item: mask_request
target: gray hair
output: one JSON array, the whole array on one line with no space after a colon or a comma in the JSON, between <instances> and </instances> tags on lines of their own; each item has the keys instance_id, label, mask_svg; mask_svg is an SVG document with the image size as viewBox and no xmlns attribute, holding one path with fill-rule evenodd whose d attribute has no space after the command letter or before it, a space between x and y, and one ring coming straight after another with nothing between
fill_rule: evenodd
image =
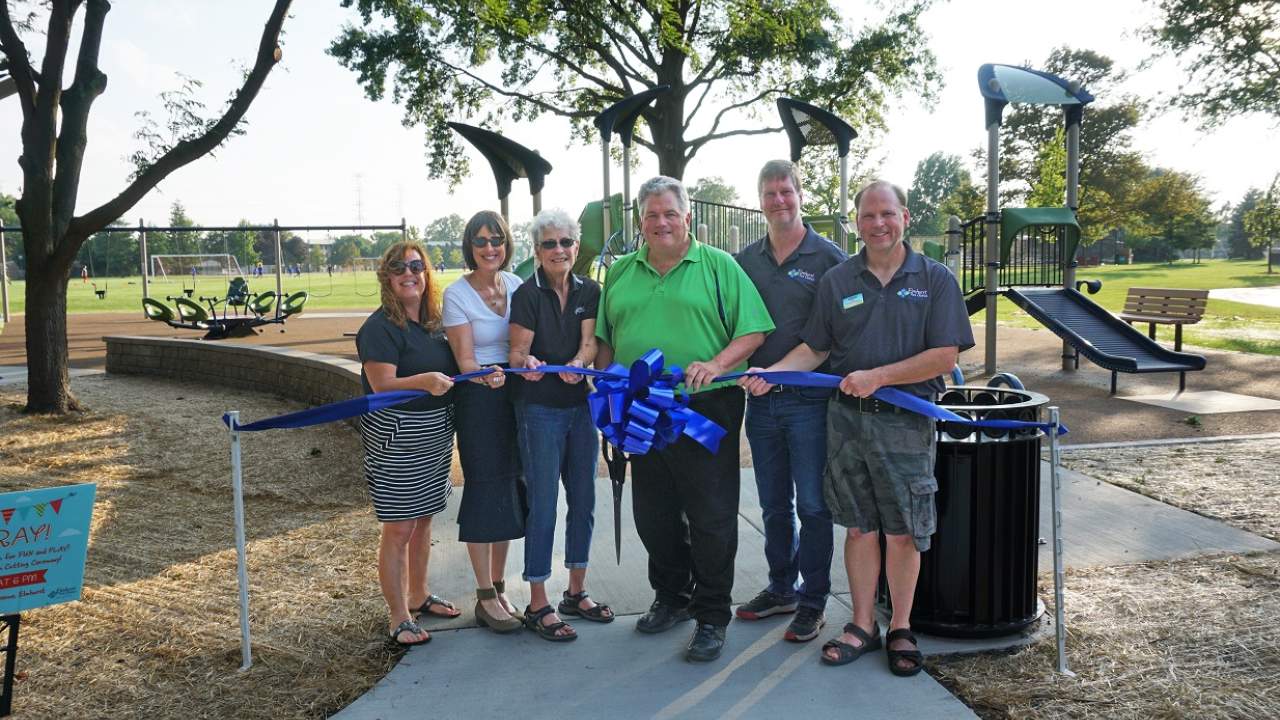
<instances>
[{"instance_id":1,"label":"gray hair","mask_svg":"<svg viewBox=\"0 0 1280 720\"><path fill-rule=\"evenodd\" d=\"M554 208L541 211L533 220L529 230L532 242L536 250L545 230L552 229L564 231L574 240L580 240L580 224L561 208Z\"/></svg>"},{"instance_id":2,"label":"gray hair","mask_svg":"<svg viewBox=\"0 0 1280 720\"><path fill-rule=\"evenodd\" d=\"M860 202L865 193L878 189L887 189L892 191L898 201L901 208L906 209L908 204L908 200L907 193L899 186L891 182L879 179L873 179L864 185L857 193L854 199L855 213L860 206Z\"/></svg>"},{"instance_id":3,"label":"gray hair","mask_svg":"<svg viewBox=\"0 0 1280 720\"><path fill-rule=\"evenodd\" d=\"M682 214L688 214L690 210L690 203L687 191L683 184L677 179L666 176L658 175L644 182L638 190L637 201L643 216L645 203L649 197L668 192L673 195Z\"/></svg>"}]
</instances>

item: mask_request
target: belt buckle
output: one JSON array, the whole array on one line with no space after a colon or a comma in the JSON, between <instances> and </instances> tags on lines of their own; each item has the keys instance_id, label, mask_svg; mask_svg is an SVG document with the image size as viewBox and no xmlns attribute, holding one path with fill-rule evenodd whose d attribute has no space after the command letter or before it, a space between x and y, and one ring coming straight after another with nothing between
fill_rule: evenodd
<instances>
[{"instance_id":1,"label":"belt buckle","mask_svg":"<svg viewBox=\"0 0 1280 720\"><path fill-rule=\"evenodd\" d=\"M780 393L784 391L784 386L780 384L775 384L770 388L769 393Z\"/></svg>"}]
</instances>

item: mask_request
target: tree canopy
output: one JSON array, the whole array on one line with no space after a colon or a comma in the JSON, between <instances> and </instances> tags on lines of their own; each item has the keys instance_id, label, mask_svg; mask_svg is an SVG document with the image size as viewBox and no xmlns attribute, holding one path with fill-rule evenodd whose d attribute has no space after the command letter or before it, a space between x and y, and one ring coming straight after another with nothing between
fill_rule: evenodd
<instances>
[{"instance_id":1,"label":"tree canopy","mask_svg":"<svg viewBox=\"0 0 1280 720\"><path fill-rule=\"evenodd\" d=\"M1216 125L1235 115L1260 113L1280 118L1280 4L1274 0L1161 0L1158 4L1159 19L1146 30L1147 39L1177 59L1190 81L1167 99L1167 103L1200 118L1206 126Z\"/></svg>"},{"instance_id":2,"label":"tree canopy","mask_svg":"<svg viewBox=\"0 0 1280 720\"><path fill-rule=\"evenodd\" d=\"M701 178L693 183L688 188L688 195L693 199L725 205L731 205L735 206L740 204L737 190L720 176L709 176Z\"/></svg>"},{"instance_id":3,"label":"tree canopy","mask_svg":"<svg viewBox=\"0 0 1280 720\"><path fill-rule=\"evenodd\" d=\"M777 132L781 124L760 120L773 115L772 99L785 94L834 110L864 135L883 127L888 100L906 92L928 98L939 84L934 59L918 19L931 0L909 0L883 19L853 31L828 0L564 0L542 3L501 0L479 3L464 0L343 0L344 6L358 8L363 24L344 28L329 52L355 73L370 100L382 99L390 84L392 97L405 108L405 123L424 126L430 173L456 182L469 171L466 157L445 121L474 118L487 125L551 115L568 119L572 137L585 142L595 134L591 118L622 98L665 84L671 87L640 114L648 133L637 132L635 142L657 154L660 172L681 179L689 162L708 144L728 137Z\"/></svg>"},{"instance_id":4,"label":"tree canopy","mask_svg":"<svg viewBox=\"0 0 1280 720\"><path fill-rule=\"evenodd\" d=\"M946 230L947 220L941 210L942 204L970 178L959 156L936 152L921 160L917 164L908 196L908 210L911 215L911 235L928 236L940 235Z\"/></svg>"}]
</instances>

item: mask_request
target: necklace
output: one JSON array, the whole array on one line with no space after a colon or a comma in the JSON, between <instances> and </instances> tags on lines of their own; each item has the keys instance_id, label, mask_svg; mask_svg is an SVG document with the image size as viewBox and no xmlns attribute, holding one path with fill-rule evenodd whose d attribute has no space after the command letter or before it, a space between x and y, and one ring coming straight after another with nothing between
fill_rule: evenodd
<instances>
[{"instance_id":1,"label":"necklace","mask_svg":"<svg viewBox=\"0 0 1280 720\"><path fill-rule=\"evenodd\" d=\"M477 287L477 292L483 301L492 308L496 309L502 306L506 299L505 294L505 285L501 276L497 276L497 286L486 285L482 289Z\"/></svg>"}]
</instances>

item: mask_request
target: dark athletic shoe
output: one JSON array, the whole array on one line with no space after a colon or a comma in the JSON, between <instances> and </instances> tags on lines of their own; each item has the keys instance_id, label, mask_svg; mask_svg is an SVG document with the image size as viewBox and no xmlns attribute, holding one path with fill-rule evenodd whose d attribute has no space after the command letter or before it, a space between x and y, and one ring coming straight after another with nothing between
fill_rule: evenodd
<instances>
[{"instance_id":1,"label":"dark athletic shoe","mask_svg":"<svg viewBox=\"0 0 1280 720\"><path fill-rule=\"evenodd\" d=\"M795 612L797 608L797 602L794 597L788 598L765 590L760 592L756 597L736 608L736 617L745 620L756 620L777 614L782 614Z\"/></svg>"},{"instance_id":2,"label":"dark athletic shoe","mask_svg":"<svg viewBox=\"0 0 1280 720\"><path fill-rule=\"evenodd\" d=\"M672 628L675 624L689 620L691 617L686 607L679 607L666 604L656 599L648 611L636 622L636 630L642 633L651 634L661 633Z\"/></svg>"},{"instance_id":3,"label":"dark athletic shoe","mask_svg":"<svg viewBox=\"0 0 1280 720\"><path fill-rule=\"evenodd\" d=\"M718 626L707 623L699 623L687 645L686 660L693 662L707 662L717 659L720 655L725 641L726 631L725 626Z\"/></svg>"},{"instance_id":4,"label":"dark athletic shoe","mask_svg":"<svg viewBox=\"0 0 1280 720\"><path fill-rule=\"evenodd\" d=\"M787 641L796 642L806 642L816 637L825 623L824 613L820 609L800 605L795 616L787 628L784 636Z\"/></svg>"}]
</instances>

